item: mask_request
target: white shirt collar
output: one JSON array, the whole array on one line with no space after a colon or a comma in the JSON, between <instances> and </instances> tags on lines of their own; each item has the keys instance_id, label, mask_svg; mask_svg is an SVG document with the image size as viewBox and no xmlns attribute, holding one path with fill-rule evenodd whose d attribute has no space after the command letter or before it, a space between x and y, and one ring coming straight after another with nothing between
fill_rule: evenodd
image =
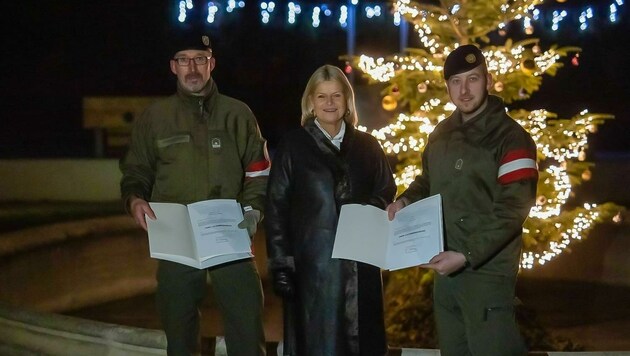
<instances>
[{"instance_id":1,"label":"white shirt collar","mask_svg":"<svg viewBox=\"0 0 630 356\"><path fill-rule=\"evenodd\" d=\"M319 120L315 119L315 122L318 127L324 134L333 144L333 145L339 149L343 140L345 133L346 126L345 121L341 120L341 127L338 133L333 137L324 129L318 121Z\"/></svg>"}]
</instances>

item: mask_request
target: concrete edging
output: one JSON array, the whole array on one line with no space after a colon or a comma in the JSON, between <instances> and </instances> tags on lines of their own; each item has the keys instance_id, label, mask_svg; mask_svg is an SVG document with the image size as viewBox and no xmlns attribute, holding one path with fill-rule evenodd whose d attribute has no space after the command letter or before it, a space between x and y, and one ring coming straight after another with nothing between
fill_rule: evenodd
<instances>
[{"instance_id":1,"label":"concrete edging","mask_svg":"<svg viewBox=\"0 0 630 356\"><path fill-rule=\"evenodd\" d=\"M67 355L74 354L97 355L128 355L132 356L155 355L166 355L166 337L162 331L137 328L86 320L62 315L36 312L0 304L0 344L25 352L32 351L49 355Z\"/></svg>"}]
</instances>

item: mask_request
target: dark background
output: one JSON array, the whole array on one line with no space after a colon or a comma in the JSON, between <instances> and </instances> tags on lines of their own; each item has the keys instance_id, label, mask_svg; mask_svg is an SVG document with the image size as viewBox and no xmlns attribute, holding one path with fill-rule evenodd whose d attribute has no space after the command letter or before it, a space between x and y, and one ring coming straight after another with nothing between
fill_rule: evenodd
<instances>
[{"instance_id":1,"label":"dark background","mask_svg":"<svg viewBox=\"0 0 630 356\"><path fill-rule=\"evenodd\" d=\"M177 0L45 1L5 2L2 7L2 38L0 110L0 158L94 157L94 134L82 127L82 98L89 96L158 96L171 94L175 88L175 78L170 72L164 42L166 32L181 26L176 20ZM221 92L247 102L258 119L263 133L273 148L284 132L299 125L299 102L308 77L319 66L326 63L345 66L339 56L346 53L346 33L336 22L338 17L322 18L322 25L315 30L310 24L310 7L321 2L301 1L303 12L297 25L288 26L282 12L286 2L278 0L272 23L264 26L260 20L258 2L246 1L246 7L223 17L218 24L206 27L212 33L217 65L213 74ZM562 4L549 0L539 7L546 16L536 27L533 37L540 38L543 50L552 44L583 47L579 66L572 66L568 60L555 78L546 77L540 90L530 100L515 104L529 109L545 108L567 118L583 110L614 114L617 118L606 123L589 140L591 154L603 156L627 156L630 151L630 116L626 110L629 93L627 4L620 6L619 21L612 25L607 19L608 7L614 0L596 1L569 0ZM356 53L384 56L398 51L399 29L391 24L391 15L369 20L359 13L357 26ZM370 86L357 72L354 81L364 126L392 116L382 110L378 86ZM586 5L594 5L595 16L588 31L579 32L577 16ZM571 10L558 32L550 31L551 13L554 8ZM520 23L508 28L508 37L524 37ZM201 14L192 12L188 21L202 23ZM409 46L418 47L417 35L410 33Z\"/></svg>"}]
</instances>

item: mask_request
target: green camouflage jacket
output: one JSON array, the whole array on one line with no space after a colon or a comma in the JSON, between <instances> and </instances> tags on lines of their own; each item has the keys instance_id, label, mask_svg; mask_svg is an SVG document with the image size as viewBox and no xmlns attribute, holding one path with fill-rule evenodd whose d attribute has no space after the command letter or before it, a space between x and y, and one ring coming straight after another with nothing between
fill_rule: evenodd
<instances>
[{"instance_id":1,"label":"green camouflage jacket","mask_svg":"<svg viewBox=\"0 0 630 356\"><path fill-rule=\"evenodd\" d=\"M502 100L495 96L489 96L487 107L480 114L463 124L458 109L450 117L439 124L431 134L422 157L422 172L402 195L413 202L434 194L441 194L443 201L446 249L463 253L470 265L467 269L493 274L513 275L517 272L522 248L522 226L535 200L538 171L536 164L536 147L530 135L515 121L507 115Z\"/></svg>"},{"instance_id":2,"label":"green camouflage jacket","mask_svg":"<svg viewBox=\"0 0 630 356\"><path fill-rule=\"evenodd\" d=\"M188 95L179 90L176 94L152 104L134 123L129 151L119 164L122 172L121 192L126 208L131 197L136 196L152 202L172 202L186 204L197 201L211 199L236 199L243 205L262 211L270 165L266 151L266 142L262 137L253 113L244 103L219 93L215 83L211 79L209 94L202 97Z\"/></svg>"}]
</instances>

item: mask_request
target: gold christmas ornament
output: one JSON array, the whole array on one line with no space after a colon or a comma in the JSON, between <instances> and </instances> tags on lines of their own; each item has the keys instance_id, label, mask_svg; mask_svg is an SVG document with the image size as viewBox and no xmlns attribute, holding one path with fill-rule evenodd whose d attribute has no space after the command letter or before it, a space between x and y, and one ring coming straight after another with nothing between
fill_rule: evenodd
<instances>
[{"instance_id":1,"label":"gold christmas ornament","mask_svg":"<svg viewBox=\"0 0 630 356\"><path fill-rule=\"evenodd\" d=\"M392 96L390 95L386 95L382 100L382 106L385 110L389 111L393 111L397 107L397 103L396 99Z\"/></svg>"},{"instance_id":2,"label":"gold christmas ornament","mask_svg":"<svg viewBox=\"0 0 630 356\"><path fill-rule=\"evenodd\" d=\"M582 174L581 176L584 181L588 181L590 180L592 176L592 172L588 169L586 169Z\"/></svg>"},{"instance_id":3,"label":"gold christmas ornament","mask_svg":"<svg viewBox=\"0 0 630 356\"><path fill-rule=\"evenodd\" d=\"M418 84L417 87L418 92L422 93L426 93L426 92L428 88L427 84L423 82L422 82Z\"/></svg>"},{"instance_id":4,"label":"gold christmas ornament","mask_svg":"<svg viewBox=\"0 0 630 356\"><path fill-rule=\"evenodd\" d=\"M536 69L536 65L535 61L531 58L524 58L521 60L520 67L521 71L526 74L531 75L533 74L535 69Z\"/></svg>"},{"instance_id":5,"label":"gold christmas ornament","mask_svg":"<svg viewBox=\"0 0 630 356\"><path fill-rule=\"evenodd\" d=\"M536 201L536 205L540 205L539 206L543 205L547 202L547 198L543 195L541 195L537 197Z\"/></svg>"},{"instance_id":6,"label":"gold christmas ornament","mask_svg":"<svg viewBox=\"0 0 630 356\"><path fill-rule=\"evenodd\" d=\"M599 130L598 129L596 125L589 125L587 128L587 130L591 133L595 133Z\"/></svg>"},{"instance_id":7,"label":"gold christmas ornament","mask_svg":"<svg viewBox=\"0 0 630 356\"><path fill-rule=\"evenodd\" d=\"M620 212L618 212L612 219L613 222L616 223L620 223L623 219Z\"/></svg>"},{"instance_id":8,"label":"gold christmas ornament","mask_svg":"<svg viewBox=\"0 0 630 356\"><path fill-rule=\"evenodd\" d=\"M566 2L566 0L557 0L558 3L562 3Z\"/></svg>"},{"instance_id":9,"label":"gold christmas ornament","mask_svg":"<svg viewBox=\"0 0 630 356\"><path fill-rule=\"evenodd\" d=\"M502 92L504 88L504 84L502 82L498 81L494 83L494 88L496 92Z\"/></svg>"}]
</instances>

